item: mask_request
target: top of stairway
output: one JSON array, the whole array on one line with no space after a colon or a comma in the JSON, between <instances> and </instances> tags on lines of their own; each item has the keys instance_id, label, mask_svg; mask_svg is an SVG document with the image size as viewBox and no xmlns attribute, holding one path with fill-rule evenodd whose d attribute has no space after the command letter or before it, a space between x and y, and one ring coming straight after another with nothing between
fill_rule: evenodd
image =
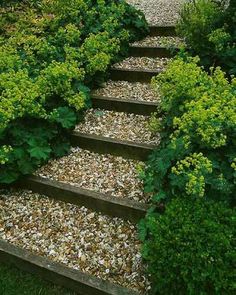
<instances>
[{"instance_id":1,"label":"top of stairway","mask_svg":"<svg viewBox=\"0 0 236 295\"><path fill-rule=\"evenodd\" d=\"M174 26L177 22L179 18L179 14L182 4L189 0L126 0L127 2L143 12L149 25L156 26Z\"/></svg>"}]
</instances>

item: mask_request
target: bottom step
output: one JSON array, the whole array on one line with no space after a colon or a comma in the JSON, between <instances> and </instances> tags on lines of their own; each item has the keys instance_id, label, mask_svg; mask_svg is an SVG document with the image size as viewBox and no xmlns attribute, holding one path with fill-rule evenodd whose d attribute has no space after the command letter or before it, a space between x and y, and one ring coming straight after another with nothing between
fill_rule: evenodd
<instances>
[{"instance_id":1,"label":"bottom step","mask_svg":"<svg viewBox=\"0 0 236 295\"><path fill-rule=\"evenodd\" d=\"M138 238L136 225L120 218L114 218L93 211L83 207L52 200L47 197L24 190L0 190L1 215L5 217L0 220L0 260L15 263L15 265L44 275L54 283L61 283L65 287L70 288L81 294L109 294L113 295L124 294L135 294L135 292L145 293L149 287L149 283L144 271L145 269L141 257L141 244Z\"/></svg>"},{"instance_id":2,"label":"bottom step","mask_svg":"<svg viewBox=\"0 0 236 295\"><path fill-rule=\"evenodd\" d=\"M134 295L138 293L116 285L102 280L98 278L85 274L79 271L68 268L58 263L53 262L46 258L35 255L28 251L21 248L15 246L5 241L0 239L0 261L18 268L25 271L38 275L44 279L49 281L55 284L63 286L76 292L76 294L87 295L100 295L104 294L117 295L122 295L126 294Z\"/></svg>"}]
</instances>

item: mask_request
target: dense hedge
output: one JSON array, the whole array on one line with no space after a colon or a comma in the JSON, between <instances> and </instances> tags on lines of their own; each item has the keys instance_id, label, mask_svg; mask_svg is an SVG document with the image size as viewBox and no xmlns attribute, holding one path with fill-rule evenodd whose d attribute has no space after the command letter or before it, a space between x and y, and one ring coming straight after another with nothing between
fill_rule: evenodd
<instances>
[{"instance_id":1,"label":"dense hedge","mask_svg":"<svg viewBox=\"0 0 236 295\"><path fill-rule=\"evenodd\" d=\"M206 68L213 66L220 66L225 71L230 74L236 74L236 0L194 0L186 3L181 12L181 17L177 27L177 30L180 35L184 37L188 47L190 48L190 52L194 55L199 55L202 63Z\"/></svg>"},{"instance_id":2,"label":"dense hedge","mask_svg":"<svg viewBox=\"0 0 236 295\"><path fill-rule=\"evenodd\" d=\"M89 96L89 87L100 82L111 63L116 61L120 56L126 52L129 42L138 39L147 32L147 25L142 14L122 0L118 1L106 0L72 0L68 1L60 0L26 0L24 1L1 1L0 11L1 15L0 22L0 160L0 183L9 183L15 180L21 175L32 173L36 168L51 157L63 155L69 148L67 136L68 131L75 126L81 116L81 112L90 105Z\"/></svg>"},{"instance_id":3,"label":"dense hedge","mask_svg":"<svg viewBox=\"0 0 236 295\"><path fill-rule=\"evenodd\" d=\"M167 207L164 214L149 214L144 223L140 225L141 231L141 237L144 243L143 250L143 257L147 261L153 284L153 294L188 295L199 295L220 294L231 295L235 294L236 288L235 282L236 278L235 264L236 262L236 210L228 208L224 203L219 202L198 200L191 202L183 198L177 198L172 200Z\"/></svg>"}]
</instances>

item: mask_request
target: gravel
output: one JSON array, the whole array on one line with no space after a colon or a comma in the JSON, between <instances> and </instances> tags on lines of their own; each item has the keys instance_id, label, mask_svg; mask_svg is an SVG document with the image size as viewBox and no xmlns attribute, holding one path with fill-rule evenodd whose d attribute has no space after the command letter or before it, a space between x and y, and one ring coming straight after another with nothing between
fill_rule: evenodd
<instances>
[{"instance_id":1,"label":"gravel","mask_svg":"<svg viewBox=\"0 0 236 295\"><path fill-rule=\"evenodd\" d=\"M169 58L159 58L139 57L128 57L122 61L113 65L113 68L120 69L133 69L152 70L156 71L159 70L164 70L169 61L171 61L171 59Z\"/></svg>"},{"instance_id":2,"label":"gravel","mask_svg":"<svg viewBox=\"0 0 236 295\"><path fill-rule=\"evenodd\" d=\"M77 148L72 148L70 154L59 159L49 161L49 163L36 171L36 175L61 182L70 184L80 188L88 189L106 194L108 199L110 195L120 198L125 198L144 203L149 201L150 197L149 195L143 192L143 184L139 176L139 169L144 167L144 163L136 160L126 159L108 154L100 154Z\"/></svg>"},{"instance_id":3,"label":"gravel","mask_svg":"<svg viewBox=\"0 0 236 295\"><path fill-rule=\"evenodd\" d=\"M179 17L179 12L183 3L187 1L185 0L127 0L128 3L133 5L144 13L147 20L149 24L154 25L175 25Z\"/></svg>"},{"instance_id":4,"label":"gravel","mask_svg":"<svg viewBox=\"0 0 236 295\"><path fill-rule=\"evenodd\" d=\"M144 39L140 41L133 43L132 45L143 47L165 47L170 48L174 47L176 48L183 47L185 44L183 39L178 37L174 37L168 36L169 37L161 36L157 36L151 37L153 36L149 36Z\"/></svg>"},{"instance_id":5,"label":"gravel","mask_svg":"<svg viewBox=\"0 0 236 295\"><path fill-rule=\"evenodd\" d=\"M120 139L138 143L143 143L157 145L159 144L160 139L159 135L152 135L152 134L148 127L149 116L138 115L129 113L110 111L99 109L91 109L86 112L84 120L85 121L76 126L76 130L82 133L99 135L101 136Z\"/></svg>"},{"instance_id":6,"label":"gravel","mask_svg":"<svg viewBox=\"0 0 236 295\"><path fill-rule=\"evenodd\" d=\"M95 95L125 99L129 99L143 101L151 101L156 102L160 100L160 98L156 92L155 92L150 84L136 82L132 83L125 81L115 81L109 80L109 81L103 84L102 88L96 89L98 90L93 91L94 96Z\"/></svg>"},{"instance_id":7,"label":"gravel","mask_svg":"<svg viewBox=\"0 0 236 295\"><path fill-rule=\"evenodd\" d=\"M95 276L137 291L142 294L149 289L149 283L147 278L144 274L144 267L141 260L140 249L140 243L137 237L137 231L135 225L119 218L114 218L96 213L85 208L52 200L44 196L27 191L6 191L0 190L0 203L1 207L0 216L0 238L30 251L41 256L47 257L54 261L64 264L71 268L80 270Z\"/></svg>"}]
</instances>

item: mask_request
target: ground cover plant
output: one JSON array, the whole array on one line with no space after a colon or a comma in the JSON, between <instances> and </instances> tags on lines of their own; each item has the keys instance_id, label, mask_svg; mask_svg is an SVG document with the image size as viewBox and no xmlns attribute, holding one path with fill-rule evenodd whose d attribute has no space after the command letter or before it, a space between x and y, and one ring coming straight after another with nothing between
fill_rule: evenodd
<instances>
[{"instance_id":1,"label":"ground cover plant","mask_svg":"<svg viewBox=\"0 0 236 295\"><path fill-rule=\"evenodd\" d=\"M147 32L147 25L142 14L123 1L97 0L77 0L65 1L61 0L9 1L3 0L0 7L0 102L0 183L10 183L16 180L19 176L32 173L35 169L50 158L63 155L69 148L68 133L80 120L83 110L90 106L89 93L90 88L101 81L110 65L126 53L129 42L138 39Z\"/></svg>"},{"instance_id":2,"label":"ground cover plant","mask_svg":"<svg viewBox=\"0 0 236 295\"><path fill-rule=\"evenodd\" d=\"M181 17L176 29L180 35L185 38L187 45L190 49L191 54L200 56L202 64L207 68L211 67L212 65L219 66L225 71L230 74L236 74L236 0L195 0L186 2L181 12Z\"/></svg>"}]
</instances>

